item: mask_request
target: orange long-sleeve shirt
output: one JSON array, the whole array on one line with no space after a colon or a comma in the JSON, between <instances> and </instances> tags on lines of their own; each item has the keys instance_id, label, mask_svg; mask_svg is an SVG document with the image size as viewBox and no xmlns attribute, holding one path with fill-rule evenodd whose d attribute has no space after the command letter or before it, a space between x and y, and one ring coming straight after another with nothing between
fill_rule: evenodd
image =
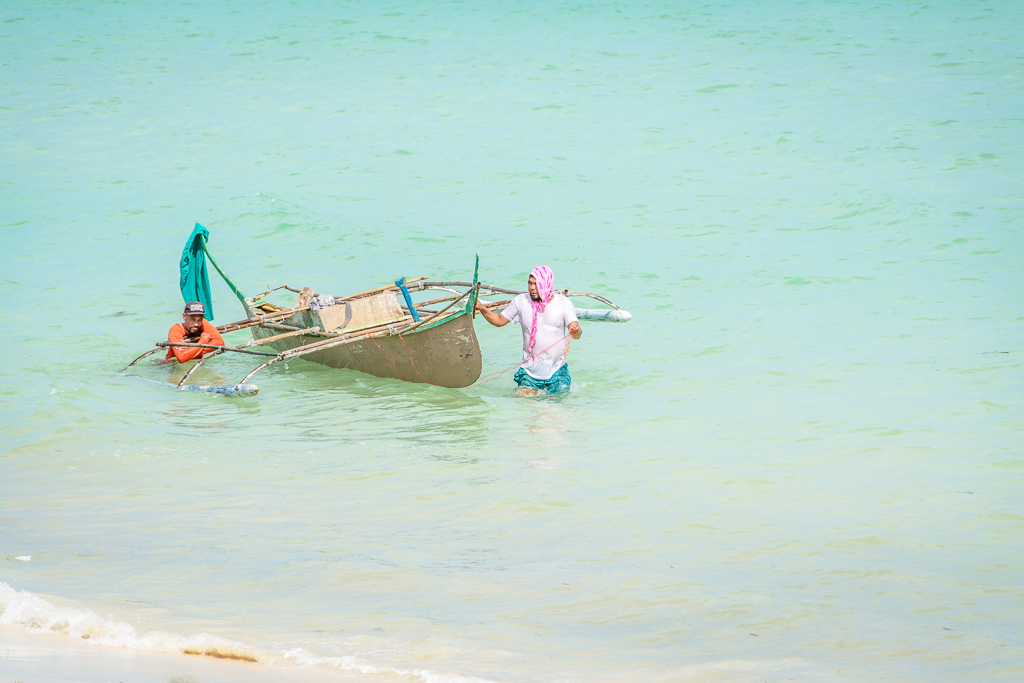
<instances>
[{"instance_id":1,"label":"orange long-sleeve shirt","mask_svg":"<svg viewBox=\"0 0 1024 683\"><path fill-rule=\"evenodd\" d=\"M175 357L180 364L201 357L206 353L213 353L212 349L193 347L170 347L165 358L169 359ZM208 321L204 319L202 332L209 334L210 339L206 342L197 342L220 346L224 346L225 342L218 330ZM185 340L186 333L182 324L178 323L171 327L168 334L168 342L181 342Z\"/></svg>"}]
</instances>

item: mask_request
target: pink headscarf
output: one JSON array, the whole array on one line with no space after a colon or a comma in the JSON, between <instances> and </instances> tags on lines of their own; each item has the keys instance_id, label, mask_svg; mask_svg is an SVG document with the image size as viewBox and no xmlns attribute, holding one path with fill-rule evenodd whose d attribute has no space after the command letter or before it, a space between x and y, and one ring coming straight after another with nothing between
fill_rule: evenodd
<instances>
[{"instance_id":1,"label":"pink headscarf","mask_svg":"<svg viewBox=\"0 0 1024 683\"><path fill-rule=\"evenodd\" d=\"M536 281L537 290L541 300L536 301L530 296L530 302L534 312L532 321L530 339L528 349L528 353L532 353L536 340L539 313L543 311L548 303L552 300L554 295L553 280L553 272L549 267L541 265L535 268L530 274Z\"/></svg>"}]
</instances>

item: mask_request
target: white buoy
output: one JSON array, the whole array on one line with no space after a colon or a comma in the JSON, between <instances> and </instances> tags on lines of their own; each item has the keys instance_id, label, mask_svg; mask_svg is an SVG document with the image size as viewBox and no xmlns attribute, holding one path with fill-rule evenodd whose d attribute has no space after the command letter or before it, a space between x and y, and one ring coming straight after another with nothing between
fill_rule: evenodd
<instances>
[{"instance_id":1,"label":"white buoy","mask_svg":"<svg viewBox=\"0 0 1024 683\"><path fill-rule=\"evenodd\" d=\"M182 390L199 391L221 394L221 395L242 397L249 396L256 396L259 390L258 386L254 384L242 385L185 385L177 388Z\"/></svg>"},{"instance_id":2,"label":"white buoy","mask_svg":"<svg viewBox=\"0 0 1024 683\"><path fill-rule=\"evenodd\" d=\"M594 321L615 322L619 323L626 322L632 319L632 315L627 311L620 309L584 309L576 308L575 311L578 319L583 320Z\"/></svg>"}]
</instances>

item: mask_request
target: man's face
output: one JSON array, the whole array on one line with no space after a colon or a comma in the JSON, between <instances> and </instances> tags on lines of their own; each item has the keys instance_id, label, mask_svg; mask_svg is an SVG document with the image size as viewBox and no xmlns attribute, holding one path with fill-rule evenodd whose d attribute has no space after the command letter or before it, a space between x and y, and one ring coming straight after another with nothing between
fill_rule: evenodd
<instances>
[{"instance_id":1,"label":"man's face","mask_svg":"<svg viewBox=\"0 0 1024 683\"><path fill-rule=\"evenodd\" d=\"M535 301L539 301L541 300L535 277L531 275L528 280L528 290L531 297Z\"/></svg>"},{"instance_id":2,"label":"man's face","mask_svg":"<svg viewBox=\"0 0 1024 683\"><path fill-rule=\"evenodd\" d=\"M192 314L188 315L183 315L183 326L188 336L199 335L202 331L203 327L204 315L200 314Z\"/></svg>"}]
</instances>

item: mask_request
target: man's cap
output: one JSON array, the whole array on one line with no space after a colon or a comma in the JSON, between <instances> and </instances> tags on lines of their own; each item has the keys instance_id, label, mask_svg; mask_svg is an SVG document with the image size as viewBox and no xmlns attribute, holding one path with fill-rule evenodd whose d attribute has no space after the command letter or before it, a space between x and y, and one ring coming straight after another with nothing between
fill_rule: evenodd
<instances>
[{"instance_id":1,"label":"man's cap","mask_svg":"<svg viewBox=\"0 0 1024 683\"><path fill-rule=\"evenodd\" d=\"M192 301L185 304L184 315L205 315L205 306L200 302Z\"/></svg>"}]
</instances>

